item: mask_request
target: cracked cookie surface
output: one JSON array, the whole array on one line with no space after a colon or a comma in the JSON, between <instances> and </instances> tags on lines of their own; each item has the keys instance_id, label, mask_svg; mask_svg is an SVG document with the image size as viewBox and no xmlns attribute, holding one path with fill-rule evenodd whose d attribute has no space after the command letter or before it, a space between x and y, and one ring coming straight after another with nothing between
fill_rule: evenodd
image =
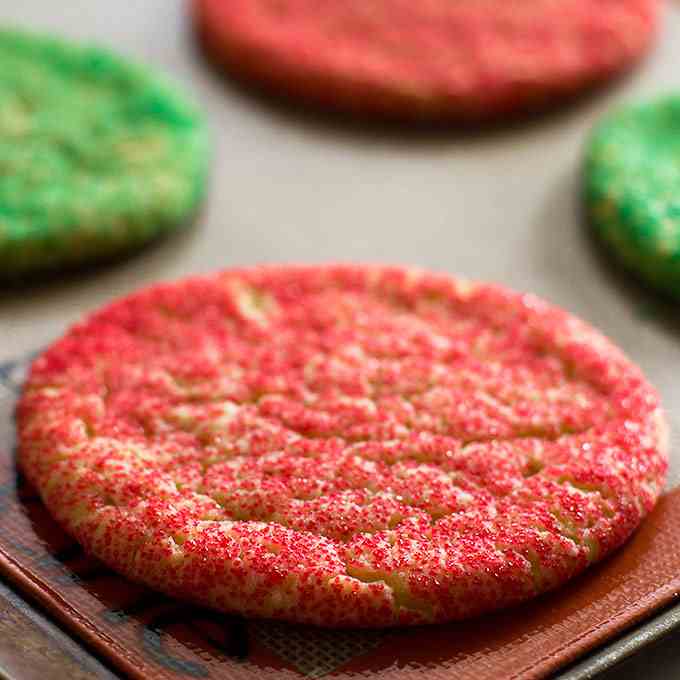
<instances>
[{"instance_id":1,"label":"cracked cookie surface","mask_svg":"<svg viewBox=\"0 0 680 680\"><path fill-rule=\"evenodd\" d=\"M196 21L208 53L234 73L282 94L334 109L408 120L493 120L511 113L553 105L556 99L574 94L627 68L648 48L655 34L660 4L657 0L396 0L345 0L341 2L320 2L316 0L192 0Z\"/></svg>"},{"instance_id":2,"label":"cracked cookie surface","mask_svg":"<svg viewBox=\"0 0 680 680\"><path fill-rule=\"evenodd\" d=\"M341 265L314 267L271 266L231 271L155 286L109 305L76 326L34 362L18 408L20 463L56 519L91 552L125 576L181 598L229 611L328 626L392 626L456 620L519 602L562 583L621 545L655 504L665 478L667 430L657 394L619 349L586 324L534 297L413 269Z\"/></svg>"}]
</instances>

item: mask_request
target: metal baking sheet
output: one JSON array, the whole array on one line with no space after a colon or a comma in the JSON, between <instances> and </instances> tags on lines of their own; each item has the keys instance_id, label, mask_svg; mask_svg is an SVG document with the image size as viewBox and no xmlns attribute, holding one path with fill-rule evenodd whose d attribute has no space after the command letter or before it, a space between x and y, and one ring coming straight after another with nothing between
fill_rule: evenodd
<instances>
[{"instance_id":1,"label":"metal baking sheet","mask_svg":"<svg viewBox=\"0 0 680 680\"><path fill-rule=\"evenodd\" d=\"M486 132L420 131L343 122L272 102L233 84L206 63L194 40L184 1L176 0L132 0L116 3L105 0L71 0L67 3L26 0L0 3L0 22L101 43L168 73L194 93L207 112L213 136L213 168L209 200L195 226L122 263L43 284L0 293L0 362L47 344L90 309L149 282L228 266L273 261L378 261L415 264L534 291L600 327L642 367L663 396L674 432L669 485L680 481L680 386L674 368L680 365L680 314L676 305L660 300L623 276L594 246L582 222L579 196L581 152L591 125L612 106L677 89L680 58L680 5L669 3L658 47L633 74L557 113ZM625 678L648 659L645 672L649 680L680 672L680 653L674 654L668 642L649 646L661 636L676 640L680 609L673 609L562 675L570 679L590 677L644 648L641 656L615 670L616 678Z\"/></svg>"}]
</instances>

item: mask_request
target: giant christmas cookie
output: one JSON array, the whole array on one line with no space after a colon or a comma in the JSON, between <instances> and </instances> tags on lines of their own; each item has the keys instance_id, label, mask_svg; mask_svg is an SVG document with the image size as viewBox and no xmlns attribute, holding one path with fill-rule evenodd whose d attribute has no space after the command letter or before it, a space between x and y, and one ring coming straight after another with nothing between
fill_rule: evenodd
<instances>
[{"instance_id":1,"label":"giant christmas cookie","mask_svg":"<svg viewBox=\"0 0 680 680\"><path fill-rule=\"evenodd\" d=\"M261 84L274 91L334 109L406 119L471 120L496 118L520 110L538 108L580 91L625 69L645 51L654 36L659 0L418 0L344 0L340 2L320 2L316 0L192 0L199 30L210 53L234 73Z\"/></svg>"},{"instance_id":2,"label":"giant christmas cookie","mask_svg":"<svg viewBox=\"0 0 680 680\"><path fill-rule=\"evenodd\" d=\"M34 362L18 410L21 465L55 517L90 552L127 577L170 594L227 611L329 626L393 626L460 619L522 601L563 583L622 545L657 501L666 471L666 426L656 392L618 349L588 325L532 296L419 271L384 267L329 266L325 267L267 267L238 270L156 286L114 303L77 325Z\"/></svg>"},{"instance_id":3,"label":"giant christmas cookie","mask_svg":"<svg viewBox=\"0 0 680 680\"><path fill-rule=\"evenodd\" d=\"M157 235L185 224L195 211L204 191L207 162L206 128L201 116L184 95L142 68L130 64L105 51L4 29L0 34L0 278L17 277L38 271L61 268L113 256L144 244Z\"/></svg>"}]
</instances>

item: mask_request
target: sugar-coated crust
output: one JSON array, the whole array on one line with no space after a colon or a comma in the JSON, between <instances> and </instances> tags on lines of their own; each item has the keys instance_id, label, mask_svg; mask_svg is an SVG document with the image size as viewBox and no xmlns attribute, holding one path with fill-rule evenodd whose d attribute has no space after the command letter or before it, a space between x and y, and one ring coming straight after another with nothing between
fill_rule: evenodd
<instances>
[{"instance_id":1,"label":"sugar-coated crust","mask_svg":"<svg viewBox=\"0 0 680 680\"><path fill-rule=\"evenodd\" d=\"M131 63L108 50L12 29L0 29L0 281L114 257L143 245L162 234L185 225L194 215L205 192L209 147L206 122L194 103L179 89L148 69Z\"/></svg>"},{"instance_id":2,"label":"sugar-coated crust","mask_svg":"<svg viewBox=\"0 0 680 680\"><path fill-rule=\"evenodd\" d=\"M634 365L604 337L583 322L533 296L417 270L391 267L330 265L317 267L271 266L229 271L155 286L110 304L73 328L34 362L17 411L21 465L54 516L86 549L125 576L167 593L227 611L328 626L392 626L456 620L522 601L561 584L622 545L653 506L663 485L667 463L667 430L657 394Z\"/></svg>"},{"instance_id":3,"label":"sugar-coated crust","mask_svg":"<svg viewBox=\"0 0 680 680\"><path fill-rule=\"evenodd\" d=\"M476 0L470 3L447 0L345 0L341 2L319 2L315 0L192 0L197 25L210 54L234 72L279 92L339 110L405 119L450 120L483 120L526 109L539 108L595 84L630 66L651 45L659 13L659 0Z\"/></svg>"},{"instance_id":4,"label":"sugar-coated crust","mask_svg":"<svg viewBox=\"0 0 680 680\"><path fill-rule=\"evenodd\" d=\"M680 216L677 210L677 170L680 151L680 95L672 94L621 109L610 114L596 127L587 146L585 169L584 196L590 222L595 232L618 259L647 283L680 300Z\"/></svg>"}]
</instances>

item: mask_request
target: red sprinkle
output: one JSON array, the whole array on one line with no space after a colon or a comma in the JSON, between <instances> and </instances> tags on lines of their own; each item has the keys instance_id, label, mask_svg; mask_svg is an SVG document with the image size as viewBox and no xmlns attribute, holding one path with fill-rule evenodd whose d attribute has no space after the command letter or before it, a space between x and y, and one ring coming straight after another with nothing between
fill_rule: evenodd
<instances>
[{"instance_id":1,"label":"red sprinkle","mask_svg":"<svg viewBox=\"0 0 680 680\"><path fill-rule=\"evenodd\" d=\"M193 0L196 21L209 54L230 70L276 92L332 109L404 119L471 120L498 118L519 110L540 108L589 87L630 66L649 46L655 34L660 0L364 0Z\"/></svg>"},{"instance_id":2,"label":"red sprinkle","mask_svg":"<svg viewBox=\"0 0 680 680\"><path fill-rule=\"evenodd\" d=\"M163 591L224 610L330 626L389 626L460 619L526 599L564 582L623 543L655 503L665 479L667 432L657 394L618 349L588 325L532 296L410 269L372 266L268 267L232 271L155 286L113 303L76 326L35 361L18 408L21 464L53 514L87 549L122 574Z\"/></svg>"}]
</instances>

